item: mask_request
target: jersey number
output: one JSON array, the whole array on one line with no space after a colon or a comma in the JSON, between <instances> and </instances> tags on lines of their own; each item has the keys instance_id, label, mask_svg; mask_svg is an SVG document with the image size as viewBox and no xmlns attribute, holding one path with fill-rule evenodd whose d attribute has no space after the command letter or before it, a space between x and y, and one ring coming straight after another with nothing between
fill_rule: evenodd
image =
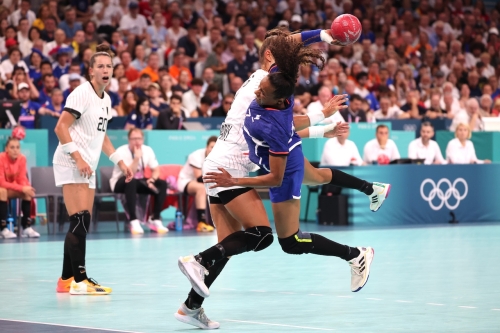
<instances>
[{"instance_id":1,"label":"jersey number","mask_svg":"<svg viewBox=\"0 0 500 333\"><path fill-rule=\"evenodd\" d=\"M100 117L99 119L99 123L97 129L99 131L106 132L107 125L108 119L106 118Z\"/></svg>"},{"instance_id":2,"label":"jersey number","mask_svg":"<svg viewBox=\"0 0 500 333\"><path fill-rule=\"evenodd\" d=\"M224 123L222 123L220 131L220 134L219 139L223 140L225 141L229 134L232 127L232 125Z\"/></svg>"}]
</instances>

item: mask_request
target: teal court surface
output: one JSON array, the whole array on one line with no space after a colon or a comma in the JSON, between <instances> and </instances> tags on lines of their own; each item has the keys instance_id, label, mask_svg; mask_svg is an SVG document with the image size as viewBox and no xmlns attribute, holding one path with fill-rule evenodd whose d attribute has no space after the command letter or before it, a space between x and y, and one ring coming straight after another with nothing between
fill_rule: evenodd
<instances>
[{"instance_id":1,"label":"teal court surface","mask_svg":"<svg viewBox=\"0 0 500 333\"><path fill-rule=\"evenodd\" d=\"M344 244L374 246L375 255L370 278L364 289L357 293L350 292L350 272L348 264L340 259L310 255L294 256L283 254L276 240L266 251L245 254L232 258L211 289L211 295L203 304L208 317L221 323L221 332L314 332L321 331L344 332L500 332L500 288L498 284L500 273L500 224L439 225L430 227L325 227L304 223L303 231L314 231ZM54 292L61 269L64 234L49 236L45 234L38 240L0 240L0 333L60 332L191 332L199 329L175 321L173 315L190 290L190 284L177 268L177 257L198 252L215 243L215 236L171 232L165 236L147 235L137 238L113 231L114 224L101 222L98 232L89 235L87 245L87 270L90 276L102 284L114 288L110 296L73 296Z\"/></svg>"}]
</instances>

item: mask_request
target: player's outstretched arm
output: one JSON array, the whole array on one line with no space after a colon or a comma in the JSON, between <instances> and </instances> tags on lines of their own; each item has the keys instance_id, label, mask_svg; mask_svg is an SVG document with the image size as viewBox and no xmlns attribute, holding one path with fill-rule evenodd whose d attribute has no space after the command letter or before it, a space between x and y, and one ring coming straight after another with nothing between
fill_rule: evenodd
<instances>
[{"instance_id":1,"label":"player's outstretched arm","mask_svg":"<svg viewBox=\"0 0 500 333\"><path fill-rule=\"evenodd\" d=\"M345 133L349 130L349 123L338 122L337 124L330 124L323 126L315 126L309 127L300 131L297 131L297 133L302 139L307 138L332 138L341 135Z\"/></svg>"},{"instance_id":2,"label":"player's outstretched arm","mask_svg":"<svg viewBox=\"0 0 500 333\"><path fill-rule=\"evenodd\" d=\"M122 158L116 151L112 143L107 135L105 135L102 147L102 151L106 154L113 163L117 165L126 177L126 182L130 182L133 177L133 174L129 167L123 162Z\"/></svg>"},{"instance_id":3,"label":"player's outstretched arm","mask_svg":"<svg viewBox=\"0 0 500 333\"><path fill-rule=\"evenodd\" d=\"M297 132L309 127L309 126L313 126L319 123L325 119L329 117L338 111L339 111L348 107L344 104L347 100L347 94L340 94L342 95L337 95L330 99L324 106L323 110L316 112L311 112L306 115L297 115L293 117L294 125Z\"/></svg>"},{"instance_id":4,"label":"player's outstretched arm","mask_svg":"<svg viewBox=\"0 0 500 333\"><path fill-rule=\"evenodd\" d=\"M313 44L322 41L327 43L331 45L341 45L338 41L332 37L330 30L326 30L316 29L318 30L312 30L304 31L289 36L297 41L305 42L304 43L305 46Z\"/></svg>"}]
</instances>

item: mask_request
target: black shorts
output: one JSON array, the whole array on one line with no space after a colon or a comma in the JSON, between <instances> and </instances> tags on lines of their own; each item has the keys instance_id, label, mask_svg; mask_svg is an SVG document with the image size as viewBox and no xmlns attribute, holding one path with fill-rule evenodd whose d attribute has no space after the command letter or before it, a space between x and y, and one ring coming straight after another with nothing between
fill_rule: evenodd
<instances>
[{"instance_id":1,"label":"black shorts","mask_svg":"<svg viewBox=\"0 0 500 333\"><path fill-rule=\"evenodd\" d=\"M218 197L210 196L209 195L209 200L210 204L221 204L225 205L237 197L253 189L254 188L244 187L246 188L229 189L231 190L222 191L218 193Z\"/></svg>"}]
</instances>

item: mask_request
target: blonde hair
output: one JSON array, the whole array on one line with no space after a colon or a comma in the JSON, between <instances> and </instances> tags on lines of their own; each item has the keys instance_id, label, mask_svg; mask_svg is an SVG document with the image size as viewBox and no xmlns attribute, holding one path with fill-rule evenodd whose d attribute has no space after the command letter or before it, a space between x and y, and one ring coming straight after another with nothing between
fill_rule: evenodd
<instances>
[{"instance_id":1,"label":"blonde hair","mask_svg":"<svg viewBox=\"0 0 500 333\"><path fill-rule=\"evenodd\" d=\"M461 127L465 127L468 131L468 135L467 139L469 139L470 140L472 136L472 132L470 128L469 124L463 123L459 123L455 130L455 138L459 138L457 136L458 131Z\"/></svg>"}]
</instances>

